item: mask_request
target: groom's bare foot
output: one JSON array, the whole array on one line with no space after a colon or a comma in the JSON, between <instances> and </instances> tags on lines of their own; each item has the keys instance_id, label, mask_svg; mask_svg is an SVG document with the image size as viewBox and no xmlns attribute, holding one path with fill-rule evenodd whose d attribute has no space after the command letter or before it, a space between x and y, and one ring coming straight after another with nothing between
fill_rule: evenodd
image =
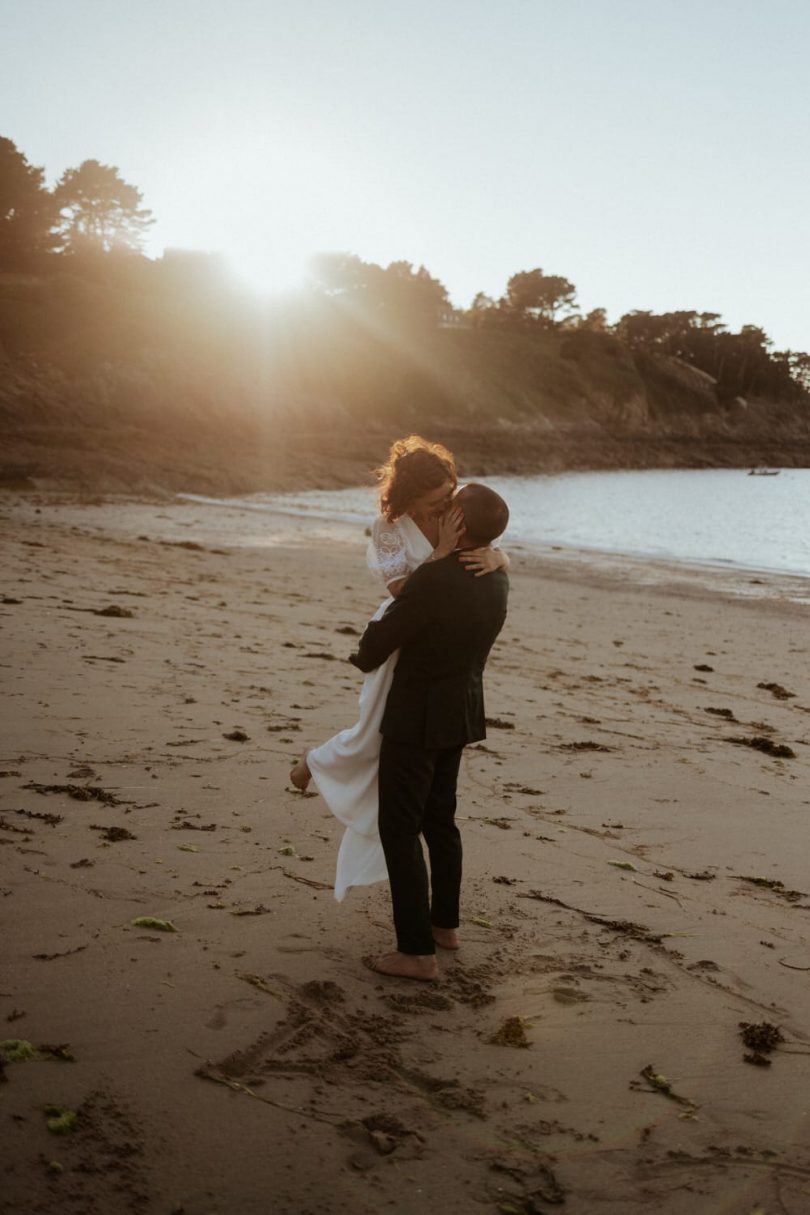
<instances>
[{"instance_id":1,"label":"groom's bare foot","mask_svg":"<svg viewBox=\"0 0 810 1215\"><path fill-rule=\"evenodd\" d=\"M306 792L311 778L311 773L306 762L306 758L302 757L290 772L290 780L293 786L301 792Z\"/></svg>"},{"instance_id":2,"label":"groom's bare foot","mask_svg":"<svg viewBox=\"0 0 810 1215\"><path fill-rule=\"evenodd\" d=\"M370 969L381 974L424 981L436 981L439 977L439 970L435 955L415 955L405 954L397 951L392 953L369 958L365 960Z\"/></svg>"},{"instance_id":3,"label":"groom's bare foot","mask_svg":"<svg viewBox=\"0 0 810 1215\"><path fill-rule=\"evenodd\" d=\"M460 941L457 929L442 928L434 925L432 928L432 934L435 941L438 945L445 949L452 950L458 950L460 947Z\"/></svg>"}]
</instances>

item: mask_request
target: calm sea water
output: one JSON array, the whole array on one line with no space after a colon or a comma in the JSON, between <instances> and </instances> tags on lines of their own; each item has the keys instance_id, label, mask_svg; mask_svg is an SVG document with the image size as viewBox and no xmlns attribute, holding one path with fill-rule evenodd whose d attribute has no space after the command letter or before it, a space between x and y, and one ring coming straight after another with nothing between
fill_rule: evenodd
<instances>
[{"instance_id":1,"label":"calm sea water","mask_svg":"<svg viewBox=\"0 0 810 1215\"><path fill-rule=\"evenodd\" d=\"M482 479L505 497L512 513L506 541L543 551L554 546L676 561L810 576L810 469L781 470L777 476L749 475L745 470L666 470L574 473L528 477L491 477ZM360 488L277 495L257 495L223 501L194 496L192 500L265 512L281 512L315 520L334 520L366 527L376 513L376 491Z\"/></svg>"}]
</instances>

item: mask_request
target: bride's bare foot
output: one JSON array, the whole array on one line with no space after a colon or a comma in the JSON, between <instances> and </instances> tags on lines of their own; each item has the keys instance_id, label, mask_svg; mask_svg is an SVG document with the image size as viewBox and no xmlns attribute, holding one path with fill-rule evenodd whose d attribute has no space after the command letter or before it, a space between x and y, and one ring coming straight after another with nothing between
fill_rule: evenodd
<instances>
[{"instance_id":1,"label":"bride's bare foot","mask_svg":"<svg viewBox=\"0 0 810 1215\"><path fill-rule=\"evenodd\" d=\"M439 970L435 955L413 955L397 952L364 959L370 969L381 974L424 981L436 981L439 977Z\"/></svg>"},{"instance_id":2,"label":"bride's bare foot","mask_svg":"<svg viewBox=\"0 0 810 1215\"><path fill-rule=\"evenodd\" d=\"M306 758L302 757L293 768L290 773L290 780L293 786L301 792L306 792L311 778L311 773L306 762Z\"/></svg>"},{"instance_id":3,"label":"bride's bare foot","mask_svg":"<svg viewBox=\"0 0 810 1215\"><path fill-rule=\"evenodd\" d=\"M443 948L450 950L458 950L460 947L460 941L457 929L442 928L434 925L432 928L432 935L437 944Z\"/></svg>"}]
</instances>

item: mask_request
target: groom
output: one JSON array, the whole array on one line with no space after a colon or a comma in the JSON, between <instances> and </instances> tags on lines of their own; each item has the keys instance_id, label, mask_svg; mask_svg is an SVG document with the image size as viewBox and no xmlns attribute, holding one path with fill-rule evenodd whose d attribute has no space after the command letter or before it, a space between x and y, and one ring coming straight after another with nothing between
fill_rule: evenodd
<instances>
[{"instance_id":1,"label":"groom","mask_svg":"<svg viewBox=\"0 0 810 1215\"><path fill-rule=\"evenodd\" d=\"M461 489L452 502L463 512L464 526L456 551L438 561L425 563L414 572L382 618L369 624L351 661L365 673L377 667L399 648L400 652L381 724L382 739L379 766L379 829L389 874L397 950L372 960L372 968L384 974L426 980L438 978L435 944L457 949L462 852L460 835L454 821L458 770L464 745L486 737L482 677L487 657L505 619L509 580L502 569L477 578L458 560L458 551L487 545L504 531L510 514L504 500L488 487L472 484ZM419 836L425 837L430 859L430 885Z\"/></svg>"}]
</instances>

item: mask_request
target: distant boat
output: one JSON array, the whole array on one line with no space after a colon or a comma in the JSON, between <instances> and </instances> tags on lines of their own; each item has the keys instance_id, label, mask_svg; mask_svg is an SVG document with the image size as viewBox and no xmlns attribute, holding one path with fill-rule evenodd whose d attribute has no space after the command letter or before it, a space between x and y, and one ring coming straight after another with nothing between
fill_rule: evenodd
<instances>
[{"instance_id":1,"label":"distant boat","mask_svg":"<svg viewBox=\"0 0 810 1215\"><path fill-rule=\"evenodd\" d=\"M765 467L756 467L751 469L748 474L750 476L775 476L779 475L780 469L769 469Z\"/></svg>"}]
</instances>

